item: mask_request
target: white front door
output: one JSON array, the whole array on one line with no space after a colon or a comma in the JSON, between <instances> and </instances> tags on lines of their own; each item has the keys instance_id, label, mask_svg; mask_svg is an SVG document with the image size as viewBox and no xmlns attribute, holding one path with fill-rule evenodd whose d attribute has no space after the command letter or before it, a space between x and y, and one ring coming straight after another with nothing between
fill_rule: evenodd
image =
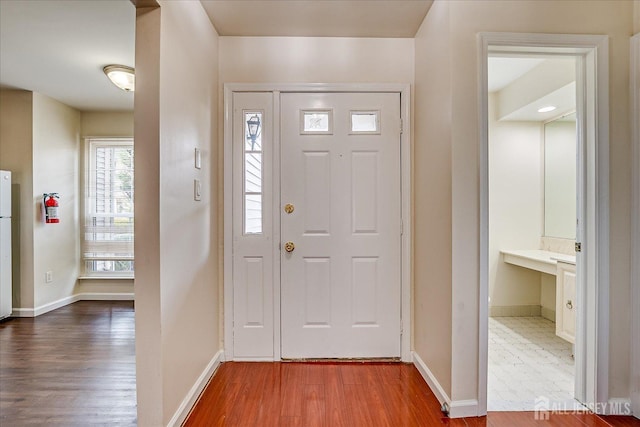
<instances>
[{"instance_id":1,"label":"white front door","mask_svg":"<svg viewBox=\"0 0 640 427\"><path fill-rule=\"evenodd\" d=\"M286 93L281 95L280 223L281 229L281 352L282 358L343 358L400 357L401 323L401 260L400 95L396 93Z\"/></svg>"}]
</instances>

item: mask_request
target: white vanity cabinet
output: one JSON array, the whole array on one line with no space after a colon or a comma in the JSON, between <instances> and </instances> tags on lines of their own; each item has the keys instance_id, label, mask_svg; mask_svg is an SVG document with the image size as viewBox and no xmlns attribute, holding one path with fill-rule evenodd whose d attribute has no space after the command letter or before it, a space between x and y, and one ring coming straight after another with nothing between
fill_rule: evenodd
<instances>
[{"instance_id":1,"label":"white vanity cabinet","mask_svg":"<svg viewBox=\"0 0 640 427\"><path fill-rule=\"evenodd\" d=\"M572 343L575 343L576 313L576 266L574 264L557 261L556 284L556 335Z\"/></svg>"},{"instance_id":2,"label":"white vanity cabinet","mask_svg":"<svg viewBox=\"0 0 640 427\"><path fill-rule=\"evenodd\" d=\"M555 313L556 335L574 344L575 340L576 316L576 257L559 253L535 249L537 250L501 250L504 262L548 274L556 276L556 309Z\"/></svg>"}]
</instances>

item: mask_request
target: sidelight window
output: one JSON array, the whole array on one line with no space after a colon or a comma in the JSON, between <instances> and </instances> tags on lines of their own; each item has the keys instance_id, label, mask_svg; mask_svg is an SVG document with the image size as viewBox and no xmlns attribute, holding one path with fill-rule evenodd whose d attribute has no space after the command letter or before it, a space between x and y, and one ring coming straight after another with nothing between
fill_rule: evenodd
<instances>
[{"instance_id":1,"label":"sidelight window","mask_svg":"<svg viewBox=\"0 0 640 427\"><path fill-rule=\"evenodd\" d=\"M261 234L263 230L263 172L262 168L263 160L262 133L263 113L259 111L244 111L244 133L245 137L244 154L244 234Z\"/></svg>"}]
</instances>

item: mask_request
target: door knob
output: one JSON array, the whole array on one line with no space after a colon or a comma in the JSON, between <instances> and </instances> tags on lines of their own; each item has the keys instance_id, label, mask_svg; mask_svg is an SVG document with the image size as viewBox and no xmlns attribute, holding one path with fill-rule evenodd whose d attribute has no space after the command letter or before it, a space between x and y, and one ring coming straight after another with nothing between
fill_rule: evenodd
<instances>
[{"instance_id":1,"label":"door knob","mask_svg":"<svg viewBox=\"0 0 640 427\"><path fill-rule=\"evenodd\" d=\"M294 243L290 241L289 241L284 244L284 248L286 252L290 253L294 251L295 247Z\"/></svg>"},{"instance_id":2,"label":"door knob","mask_svg":"<svg viewBox=\"0 0 640 427\"><path fill-rule=\"evenodd\" d=\"M573 310L573 304L571 300L567 300L566 307L571 310L572 308Z\"/></svg>"},{"instance_id":3,"label":"door knob","mask_svg":"<svg viewBox=\"0 0 640 427\"><path fill-rule=\"evenodd\" d=\"M293 213L294 209L294 205L289 203L284 206L284 211L288 214L289 214Z\"/></svg>"}]
</instances>

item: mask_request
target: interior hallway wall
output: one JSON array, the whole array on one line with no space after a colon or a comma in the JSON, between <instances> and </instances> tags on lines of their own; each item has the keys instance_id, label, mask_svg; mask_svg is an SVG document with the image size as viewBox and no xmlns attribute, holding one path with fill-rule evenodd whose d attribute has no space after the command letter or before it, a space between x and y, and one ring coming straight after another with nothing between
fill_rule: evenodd
<instances>
[{"instance_id":1,"label":"interior hallway wall","mask_svg":"<svg viewBox=\"0 0 640 427\"><path fill-rule=\"evenodd\" d=\"M414 208L413 217L414 245L413 335L415 352L424 362L446 394L451 397L452 341L452 302L451 191L451 129L454 119L451 113L451 40L449 36L449 7L446 2L438 5L433 5L416 35L415 44L415 74L413 170Z\"/></svg>"},{"instance_id":2,"label":"interior hallway wall","mask_svg":"<svg viewBox=\"0 0 640 427\"><path fill-rule=\"evenodd\" d=\"M159 426L174 422L188 400L191 390L213 361L220 350L217 269L218 254L217 203L217 151L214 147L217 134L218 36L199 1L160 1L160 8L138 8L136 23L136 72L140 77L137 82L135 104L135 154L136 217L145 221L136 221L136 276L135 280L136 316L136 352L138 396L138 423L142 426ZM202 201L194 201L194 179L199 179L203 186ZM194 148L200 148L202 155L202 169L194 169Z\"/></svg>"}]
</instances>

